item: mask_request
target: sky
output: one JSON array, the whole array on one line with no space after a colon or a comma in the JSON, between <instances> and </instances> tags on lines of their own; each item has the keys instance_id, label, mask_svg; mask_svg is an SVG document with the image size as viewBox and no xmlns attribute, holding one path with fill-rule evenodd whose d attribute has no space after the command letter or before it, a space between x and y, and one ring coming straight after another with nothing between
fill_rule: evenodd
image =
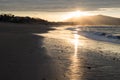
<instances>
[{"instance_id":1,"label":"sky","mask_svg":"<svg viewBox=\"0 0 120 80\"><path fill-rule=\"evenodd\" d=\"M67 15L68 15L72 12L77 11L75 10L80 10L82 12L87 12L91 14L102 14L115 17L120 17L120 0L0 0L0 13L10 13L21 16L25 16L38 17L45 19L47 19L51 21L62 20L62 18L63 18Z\"/></svg>"}]
</instances>

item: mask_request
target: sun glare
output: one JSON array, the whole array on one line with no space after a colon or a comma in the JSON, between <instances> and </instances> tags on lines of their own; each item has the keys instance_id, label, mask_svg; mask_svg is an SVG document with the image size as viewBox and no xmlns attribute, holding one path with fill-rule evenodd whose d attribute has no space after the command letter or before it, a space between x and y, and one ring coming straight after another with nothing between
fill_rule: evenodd
<instances>
[{"instance_id":1,"label":"sun glare","mask_svg":"<svg viewBox=\"0 0 120 80\"><path fill-rule=\"evenodd\" d=\"M86 16L91 15L87 12L83 12L79 10L71 12L69 12L69 13L65 15L64 20L71 18L76 18L74 17L78 18L84 16Z\"/></svg>"}]
</instances>

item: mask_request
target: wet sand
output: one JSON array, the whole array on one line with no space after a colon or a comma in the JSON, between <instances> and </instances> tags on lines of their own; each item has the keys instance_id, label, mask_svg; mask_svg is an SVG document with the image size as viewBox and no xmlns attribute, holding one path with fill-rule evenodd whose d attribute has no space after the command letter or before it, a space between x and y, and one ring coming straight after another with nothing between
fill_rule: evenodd
<instances>
[{"instance_id":1,"label":"wet sand","mask_svg":"<svg viewBox=\"0 0 120 80\"><path fill-rule=\"evenodd\" d=\"M120 58L117 58L113 56L108 55L112 52L108 51L105 51L101 49L97 48L93 49L94 48L87 48L91 45L86 45L87 47L82 46L84 45L77 45L78 41L79 42L77 37L72 37L74 35L73 34L66 32L64 33L68 33L68 34L64 34L63 32L59 30L62 33L56 32L60 34L57 34L55 38L55 31L52 32L54 33L45 33L49 35L46 36L45 34L41 35L43 36L30 33L25 33L5 32L1 32L0 35L0 64L1 62L0 70L1 80L119 80L120 78L120 68L119 70L120 64ZM87 42L86 43L90 40L85 38L86 39L80 39ZM71 42L71 40L74 40L75 40L75 43ZM69 34L73 35L70 38ZM117 56L120 53L116 53ZM70 39L70 42L68 38L68 36ZM98 43L95 44L99 44L99 41Z\"/></svg>"},{"instance_id":2,"label":"wet sand","mask_svg":"<svg viewBox=\"0 0 120 80\"><path fill-rule=\"evenodd\" d=\"M65 28L58 28L58 30L52 31L47 34L43 34L44 38L45 37L43 42L46 49L47 49L48 53L52 58L56 62L59 64L61 71L62 75L66 78L63 80L119 80L120 78L120 68L119 70L120 64L120 53L119 48L120 50L119 44L115 44L107 42L92 40L88 38L82 37L84 36L77 35L77 32L74 33L68 30L65 30ZM59 80L61 80L60 78ZM56 34L58 35L55 35Z\"/></svg>"},{"instance_id":3,"label":"wet sand","mask_svg":"<svg viewBox=\"0 0 120 80\"><path fill-rule=\"evenodd\" d=\"M110 52L103 51L94 49L87 49L82 47L78 47L77 52L76 54L75 47L73 45L66 41L53 39L49 38L46 38L45 41L46 42L45 47L49 50L49 54L59 65L60 63L60 68L63 76L65 76L65 79L63 80L119 80L120 78L120 68L119 70L120 64L120 58L112 57L114 56L109 56ZM104 54L108 54L109 55L104 55ZM120 53L116 54L119 55L119 54ZM57 79L60 80L62 79Z\"/></svg>"}]
</instances>

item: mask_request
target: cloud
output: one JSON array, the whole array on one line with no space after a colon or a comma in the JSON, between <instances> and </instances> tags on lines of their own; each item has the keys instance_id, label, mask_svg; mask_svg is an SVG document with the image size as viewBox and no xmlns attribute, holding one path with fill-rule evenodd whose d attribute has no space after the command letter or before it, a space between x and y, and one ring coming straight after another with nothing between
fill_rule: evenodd
<instances>
[{"instance_id":1,"label":"cloud","mask_svg":"<svg viewBox=\"0 0 120 80\"><path fill-rule=\"evenodd\" d=\"M5 10L9 11L7 10L14 11L12 10L17 11L22 11L20 10L25 11L66 11L78 9L83 10L90 11L97 10L103 8L120 8L120 0L101 0L103 1L99 0L0 0L0 10Z\"/></svg>"}]
</instances>

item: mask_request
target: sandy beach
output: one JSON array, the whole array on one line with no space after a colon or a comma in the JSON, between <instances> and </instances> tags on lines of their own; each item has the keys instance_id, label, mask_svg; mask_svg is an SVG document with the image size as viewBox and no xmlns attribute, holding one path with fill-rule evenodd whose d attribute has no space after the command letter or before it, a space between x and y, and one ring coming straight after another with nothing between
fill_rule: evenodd
<instances>
[{"instance_id":1,"label":"sandy beach","mask_svg":"<svg viewBox=\"0 0 120 80\"><path fill-rule=\"evenodd\" d=\"M0 0L0 80L120 80L120 0Z\"/></svg>"},{"instance_id":2,"label":"sandy beach","mask_svg":"<svg viewBox=\"0 0 120 80\"><path fill-rule=\"evenodd\" d=\"M52 31L50 31L47 33L40 32L40 30L31 32L32 31L26 32L27 31L21 32L22 31L14 32L12 30L4 31L3 27L0 34L0 62L1 63L0 70L1 80L119 80L120 76L120 68L119 70L120 64L120 57L115 57L120 55L120 51L116 52L109 50L109 47L108 48L107 50L102 49L102 47L111 46L113 47L120 48L115 44L91 40L87 38L81 36L79 39L70 31L65 29L66 28L59 29ZM45 32L49 30L50 29L46 29ZM103 46L97 46L98 44ZM114 54L117 56L112 56ZM102 44L106 44L107 45L102 45ZM11 31L13 32L8 32Z\"/></svg>"}]
</instances>

